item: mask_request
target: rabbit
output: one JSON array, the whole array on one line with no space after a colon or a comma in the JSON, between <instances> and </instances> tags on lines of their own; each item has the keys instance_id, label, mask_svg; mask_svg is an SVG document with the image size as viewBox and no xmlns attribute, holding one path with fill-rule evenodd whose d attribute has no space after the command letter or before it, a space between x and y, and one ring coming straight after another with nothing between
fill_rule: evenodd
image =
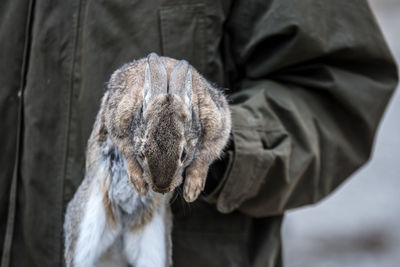
<instances>
[{"instance_id":1,"label":"rabbit","mask_svg":"<svg viewBox=\"0 0 400 267\"><path fill-rule=\"evenodd\" d=\"M196 200L204 187L209 166L222 152L228 141L231 128L231 116L226 98L222 92L214 87L204 78L185 60L180 61L152 53L147 57L124 65L113 73L108 84L108 88L103 97L87 146L85 176L77 191L67 207L64 226L65 244L65 259L67 267L114 266L172 266L172 246L171 241L172 215L168 204L175 189L183 183L183 197L188 203Z\"/></svg>"}]
</instances>

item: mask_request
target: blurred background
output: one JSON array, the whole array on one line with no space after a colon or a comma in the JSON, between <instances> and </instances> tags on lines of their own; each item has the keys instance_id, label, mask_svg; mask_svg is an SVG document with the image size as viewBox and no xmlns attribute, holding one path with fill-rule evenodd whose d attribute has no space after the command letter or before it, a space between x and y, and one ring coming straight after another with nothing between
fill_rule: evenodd
<instances>
[{"instance_id":1,"label":"blurred background","mask_svg":"<svg viewBox=\"0 0 400 267\"><path fill-rule=\"evenodd\" d=\"M284 255L285 267L400 267L400 88L397 88L378 131L373 155L369 163L356 173L331 195L316 205L294 210L287 214L282 232L284 243ZM369 0L371 6L393 53L397 61L400 62L400 0Z\"/></svg>"}]
</instances>

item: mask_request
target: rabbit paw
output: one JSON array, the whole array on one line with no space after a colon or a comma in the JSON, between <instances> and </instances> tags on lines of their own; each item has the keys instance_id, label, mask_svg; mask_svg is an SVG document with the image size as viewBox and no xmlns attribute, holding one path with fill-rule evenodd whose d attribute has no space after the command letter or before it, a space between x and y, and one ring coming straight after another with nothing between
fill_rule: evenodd
<instances>
[{"instance_id":1,"label":"rabbit paw","mask_svg":"<svg viewBox=\"0 0 400 267\"><path fill-rule=\"evenodd\" d=\"M184 185L184 193L183 195L186 202L191 202L195 201L198 197L200 193L204 188L205 180L205 178L201 178L201 176L195 176L189 175L186 179Z\"/></svg>"},{"instance_id":2,"label":"rabbit paw","mask_svg":"<svg viewBox=\"0 0 400 267\"><path fill-rule=\"evenodd\" d=\"M139 195L146 195L148 191L148 185L142 176L143 174L140 166L137 162L136 159L128 158L128 156L126 161L127 165L127 172L131 183L134 187L136 191Z\"/></svg>"},{"instance_id":3,"label":"rabbit paw","mask_svg":"<svg viewBox=\"0 0 400 267\"><path fill-rule=\"evenodd\" d=\"M203 189L202 183L201 179L197 179L195 178L193 179L188 179L185 181L184 188L184 195L183 195L186 202L192 202L195 200L196 200L200 193Z\"/></svg>"},{"instance_id":4,"label":"rabbit paw","mask_svg":"<svg viewBox=\"0 0 400 267\"><path fill-rule=\"evenodd\" d=\"M145 196L147 194L148 190L148 184L145 182L143 178L137 177L130 177L130 180L134 187L136 191L139 195Z\"/></svg>"}]
</instances>

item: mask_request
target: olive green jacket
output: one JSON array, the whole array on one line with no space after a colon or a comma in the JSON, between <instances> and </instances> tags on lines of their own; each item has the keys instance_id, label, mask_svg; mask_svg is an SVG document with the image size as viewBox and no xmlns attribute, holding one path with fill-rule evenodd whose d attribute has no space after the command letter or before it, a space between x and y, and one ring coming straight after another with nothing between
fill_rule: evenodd
<instances>
[{"instance_id":1,"label":"olive green jacket","mask_svg":"<svg viewBox=\"0 0 400 267\"><path fill-rule=\"evenodd\" d=\"M282 266L280 228L285 210L318 201L332 191L345 179L368 160L378 123L397 82L397 70L383 37L365 0L312 0L145 0L96 0L2 0L0 4L0 168L0 246L3 266L62 266L63 252L62 226L65 208L83 177L85 148L106 82L113 71L124 63L144 56L153 51L166 56L187 60L216 85L226 88L230 98L233 119L232 142L226 156L211 169L205 195L193 204L182 203L179 198L174 202L173 259L176 266Z\"/></svg>"}]
</instances>

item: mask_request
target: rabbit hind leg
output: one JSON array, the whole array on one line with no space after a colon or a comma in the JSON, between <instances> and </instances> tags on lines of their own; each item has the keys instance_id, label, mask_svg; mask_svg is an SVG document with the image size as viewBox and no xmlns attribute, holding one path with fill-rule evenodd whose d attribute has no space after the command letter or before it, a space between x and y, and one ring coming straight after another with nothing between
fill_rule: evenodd
<instances>
[{"instance_id":1,"label":"rabbit hind leg","mask_svg":"<svg viewBox=\"0 0 400 267\"><path fill-rule=\"evenodd\" d=\"M158 267L163 267L168 266L169 257L167 252L168 248L168 233L166 233L166 227L164 211L157 210L153 215L152 219L145 225L139 228L133 227L128 231L123 234L124 240L124 251L125 255L132 266L143 267L151 266Z\"/></svg>"},{"instance_id":2,"label":"rabbit hind leg","mask_svg":"<svg viewBox=\"0 0 400 267\"><path fill-rule=\"evenodd\" d=\"M127 267L131 266L129 265L125 256L123 252L122 236L119 236L115 242L113 244L101 257L96 263L95 266L98 267Z\"/></svg>"},{"instance_id":3,"label":"rabbit hind leg","mask_svg":"<svg viewBox=\"0 0 400 267\"><path fill-rule=\"evenodd\" d=\"M103 200L103 194L101 194L100 186L94 183L86 206L82 222L80 226L78 239L75 250L75 262L74 266L82 266L88 267L93 266L107 249L114 243L119 231L118 227L111 228L107 222L106 213Z\"/></svg>"}]
</instances>

